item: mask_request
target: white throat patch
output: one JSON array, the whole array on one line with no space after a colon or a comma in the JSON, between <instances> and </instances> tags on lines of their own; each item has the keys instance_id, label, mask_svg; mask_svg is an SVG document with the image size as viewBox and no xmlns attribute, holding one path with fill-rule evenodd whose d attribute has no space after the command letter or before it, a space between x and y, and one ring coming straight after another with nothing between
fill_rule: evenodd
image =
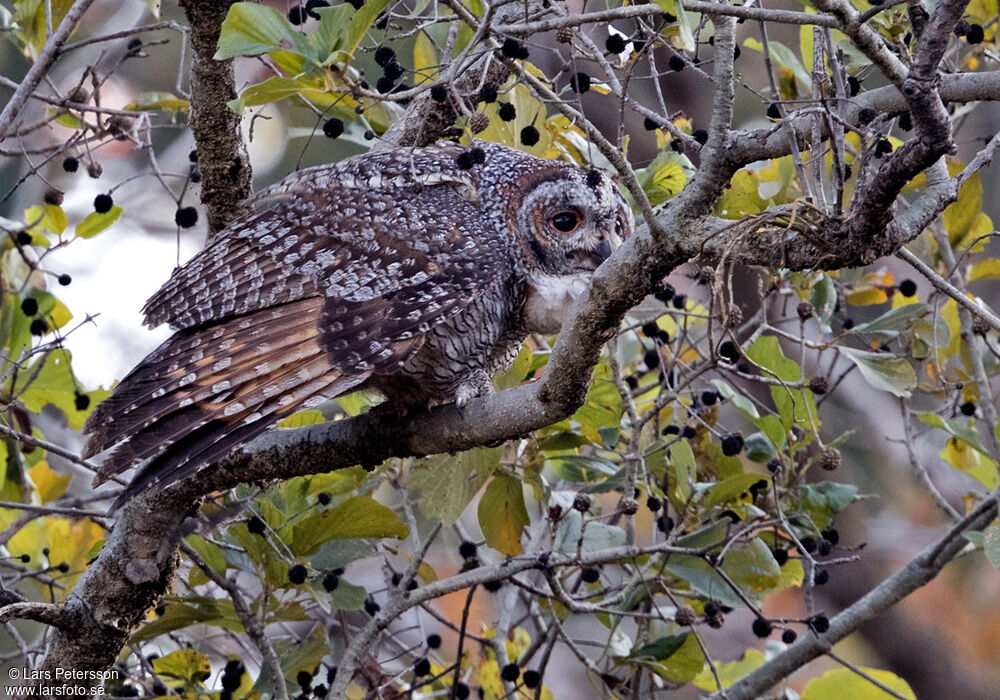
<instances>
[{"instance_id":1,"label":"white throat patch","mask_svg":"<svg viewBox=\"0 0 1000 700\"><path fill-rule=\"evenodd\" d=\"M525 326L529 331L545 334L553 334L559 332L572 304L588 287L592 273L583 272L573 275L554 275L540 274L530 283L524 313Z\"/></svg>"}]
</instances>

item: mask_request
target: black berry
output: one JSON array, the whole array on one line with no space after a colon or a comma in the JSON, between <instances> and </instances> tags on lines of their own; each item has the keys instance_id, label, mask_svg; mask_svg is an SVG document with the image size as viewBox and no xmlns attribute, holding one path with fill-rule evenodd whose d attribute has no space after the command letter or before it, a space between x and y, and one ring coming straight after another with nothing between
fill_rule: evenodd
<instances>
[{"instance_id":1,"label":"black berry","mask_svg":"<svg viewBox=\"0 0 1000 700\"><path fill-rule=\"evenodd\" d=\"M517 680L520 675L520 667L515 663L507 663L501 670L500 674L502 679L509 682L513 682Z\"/></svg>"},{"instance_id":2,"label":"black berry","mask_svg":"<svg viewBox=\"0 0 1000 700\"><path fill-rule=\"evenodd\" d=\"M666 303L670 301L674 297L675 293L673 286L668 283L662 286L658 291L654 293L654 297L661 302Z\"/></svg>"},{"instance_id":3,"label":"black berry","mask_svg":"<svg viewBox=\"0 0 1000 700\"><path fill-rule=\"evenodd\" d=\"M795 642L797 635L794 630L786 629L782 634L781 639L784 644L789 645Z\"/></svg>"},{"instance_id":4,"label":"black berry","mask_svg":"<svg viewBox=\"0 0 1000 700\"><path fill-rule=\"evenodd\" d=\"M294 584L297 585L304 583L308 574L306 567L300 564L296 564L289 569L288 576L289 581Z\"/></svg>"},{"instance_id":5,"label":"black berry","mask_svg":"<svg viewBox=\"0 0 1000 700\"><path fill-rule=\"evenodd\" d=\"M982 26L978 24L971 24L965 38L968 44L973 45L982 43L985 37L984 30Z\"/></svg>"},{"instance_id":6,"label":"black berry","mask_svg":"<svg viewBox=\"0 0 1000 700\"><path fill-rule=\"evenodd\" d=\"M475 165L471 151L466 150L459 154L456 158L456 164L460 170L469 170Z\"/></svg>"},{"instance_id":7,"label":"black berry","mask_svg":"<svg viewBox=\"0 0 1000 700\"><path fill-rule=\"evenodd\" d=\"M685 68L686 64L684 60L680 56L676 55L672 55L668 61L668 67L673 71L677 72L681 71Z\"/></svg>"},{"instance_id":8,"label":"black berry","mask_svg":"<svg viewBox=\"0 0 1000 700\"><path fill-rule=\"evenodd\" d=\"M522 678L524 686L529 689L536 688L539 684L541 680L541 677L539 672L535 670L526 670L523 674Z\"/></svg>"},{"instance_id":9,"label":"black berry","mask_svg":"<svg viewBox=\"0 0 1000 700\"><path fill-rule=\"evenodd\" d=\"M659 532L668 533L674 528L674 520L668 515L664 513L657 518L656 525Z\"/></svg>"},{"instance_id":10,"label":"black berry","mask_svg":"<svg viewBox=\"0 0 1000 700\"><path fill-rule=\"evenodd\" d=\"M651 369L657 367L660 361L660 357L658 351L654 349L650 349L644 354L643 361L646 366Z\"/></svg>"},{"instance_id":11,"label":"black berry","mask_svg":"<svg viewBox=\"0 0 1000 700\"><path fill-rule=\"evenodd\" d=\"M332 572L328 572L324 577L322 581L323 588L328 592L335 591L339 584L339 576L338 576Z\"/></svg>"},{"instance_id":12,"label":"black berry","mask_svg":"<svg viewBox=\"0 0 1000 700\"><path fill-rule=\"evenodd\" d=\"M114 204L112 197L108 194L98 194L93 201L95 211L98 213L105 213L111 210Z\"/></svg>"},{"instance_id":13,"label":"black berry","mask_svg":"<svg viewBox=\"0 0 1000 700\"><path fill-rule=\"evenodd\" d=\"M812 537L807 537L800 538L800 543L802 548L805 552L810 553L815 552L818 546L816 540Z\"/></svg>"},{"instance_id":14,"label":"black berry","mask_svg":"<svg viewBox=\"0 0 1000 700\"><path fill-rule=\"evenodd\" d=\"M689 425L685 425L681 432L681 437L685 439L690 439L694 438L696 434L696 430L693 426Z\"/></svg>"},{"instance_id":15,"label":"black berry","mask_svg":"<svg viewBox=\"0 0 1000 700\"><path fill-rule=\"evenodd\" d=\"M516 109L512 103L500 103L498 110L498 115L500 119L506 122L513 121L516 117Z\"/></svg>"},{"instance_id":16,"label":"black berry","mask_svg":"<svg viewBox=\"0 0 1000 700\"><path fill-rule=\"evenodd\" d=\"M860 92L861 84L860 80L854 76L848 76L848 88L850 96L853 97L857 95Z\"/></svg>"},{"instance_id":17,"label":"black berry","mask_svg":"<svg viewBox=\"0 0 1000 700\"><path fill-rule=\"evenodd\" d=\"M581 94L586 92L590 89L591 83L591 78L587 73L579 72L570 77L570 87L576 92Z\"/></svg>"},{"instance_id":18,"label":"black berry","mask_svg":"<svg viewBox=\"0 0 1000 700\"><path fill-rule=\"evenodd\" d=\"M384 67L396 61L396 54L394 50L385 46L381 46L374 52L374 60L379 66Z\"/></svg>"},{"instance_id":19,"label":"black berry","mask_svg":"<svg viewBox=\"0 0 1000 700\"><path fill-rule=\"evenodd\" d=\"M766 619L758 617L754 621L752 625L752 630L755 635L760 638L765 638L769 637L773 629L771 623Z\"/></svg>"},{"instance_id":20,"label":"black berry","mask_svg":"<svg viewBox=\"0 0 1000 700\"><path fill-rule=\"evenodd\" d=\"M717 402L718 398L718 394L714 391L703 391L700 397L702 403L706 406L712 406Z\"/></svg>"},{"instance_id":21,"label":"black berry","mask_svg":"<svg viewBox=\"0 0 1000 700\"><path fill-rule=\"evenodd\" d=\"M22 312L27 316L34 316L38 311L38 303L36 299L29 297L22 300L21 307Z\"/></svg>"},{"instance_id":22,"label":"black berry","mask_svg":"<svg viewBox=\"0 0 1000 700\"><path fill-rule=\"evenodd\" d=\"M64 273L59 275L57 279L59 284L62 286L67 286L72 283L72 277L68 274Z\"/></svg>"},{"instance_id":23,"label":"black berry","mask_svg":"<svg viewBox=\"0 0 1000 700\"><path fill-rule=\"evenodd\" d=\"M470 694L470 689L468 685L460 681L453 686L452 690L454 697L458 700L466 700Z\"/></svg>"},{"instance_id":24,"label":"black berry","mask_svg":"<svg viewBox=\"0 0 1000 700\"><path fill-rule=\"evenodd\" d=\"M649 496L646 502L646 506L650 511L655 513L659 511L662 507L662 502L657 498L653 496Z\"/></svg>"},{"instance_id":25,"label":"black berry","mask_svg":"<svg viewBox=\"0 0 1000 700\"><path fill-rule=\"evenodd\" d=\"M698 129L693 132L692 136L699 144L703 145L707 142L708 138L708 134L706 130L702 129Z\"/></svg>"},{"instance_id":26,"label":"black berry","mask_svg":"<svg viewBox=\"0 0 1000 700\"><path fill-rule=\"evenodd\" d=\"M781 115L779 107L777 103L772 103L768 106L766 114L769 118L776 119L780 119Z\"/></svg>"},{"instance_id":27,"label":"black berry","mask_svg":"<svg viewBox=\"0 0 1000 700\"><path fill-rule=\"evenodd\" d=\"M430 634L426 639L427 646L431 649L436 649L440 647L442 642L440 635L436 634Z\"/></svg>"},{"instance_id":28,"label":"black berry","mask_svg":"<svg viewBox=\"0 0 1000 700\"><path fill-rule=\"evenodd\" d=\"M584 582L589 583L593 583L599 580L600 576L599 570L595 568L585 568L581 570L581 578Z\"/></svg>"},{"instance_id":29,"label":"black berry","mask_svg":"<svg viewBox=\"0 0 1000 700\"><path fill-rule=\"evenodd\" d=\"M905 132L912 130L913 126L911 113L907 111L901 114L898 119L898 125L900 129Z\"/></svg>"},{"instance_id":30,"label":"black berry","mask_svg":"<svg viewBox=\"0 0 1000 700\"><path fill-rule=\"evenodd\" d=\"M892 153L893 149L891 142L887 138L883 138L876 141L875 152L875 157L882 157L891 153Z\"/></svg>"},{"instance_id":31,"label":"black berry","mask_svg":"<svg viewBox=\"0 0 1000 700\"><path fill-rule=\"evenodd\" d=\"M32 335L39 336L45 335L49 329L47 322L43 319L36 318L30 323L29 330Z\"/></svg>"},{"instance_id":32,"label":"black berry","mask_svg":"<svg viewBox=\"0 0 1000 700\"><path fill-rule=\"evenodd\" d=\"M72 173L78 171L79 163L78 159L72 156L69 156L64 159L62 163L62 167L64 171Z\"/></svg>"},{"instance_id":33,"label":"black berry","mask_svg":"<svg viewBox=\"0 0 1000 700\"><path fill-rule=\"evenodd\" d=\"M820 613L812 618L809 623L813 630L820 634L822 634L829 630L829 620L824 614Z\"/></svg>"},{"instance_id":34,"label":"black berry","mask_svg":"<svg viewBox=\"0 0 1000 700\"><path fill-rule=\"evenodd\" d=\"M899 293L906 297L911 297L915 295L917 291L916 283L911 279L905 279L899 283L898 288Z\"/></svg>"},{"instance_id":35,"label":"black berry","mask_svg":"<svg viewBox=\"0 0 1000 700\"><path fill-rule=\"evenodd\" d=\"M477 551L477 547L472 541L463 541L459 546L459 554L464 559L469 559L476 556Z\"/></svg>"},{"instance_id":36,"label":"black berry","mask_svg":"<svg viewBox=\"0 0 1000 700\"><path fill-rule=\"evenodd\" d=\"M501 52L503 56L513 59L527 59L529 55L529 51L518 41L512 38L506 38L501 47Z\"/></svg>"},{"instance_id":37,"label":"black berry","mask_svg":"<svg viewBox=\"0 0 1000 700\"><path fill-rule=\"evenodd\" d=\"M290 23L297 26L302 24L306 21L306 17L304 9L298 5L295 5L289 9L287 16Z\"/></svg>"},{"instance_id":38,"label":"black berry","mask_svg":"<svg viewBox=\"0 0 1000 700\"><path fill-rule=\"evenodd\" d=\"M821 569L815 573L814 578L814 583L817 585L824 585L829 582L830 578L829 570L825 569Z\"/></svg>"},{"instance_id":39,"label":"black berry","mask_svg":"<svg viewBox=\"0 0 1000 700\"><path fill-rule=\"evenodd\" d=\"M876 118L876 112L870 108L862 108L857 115L858 123L863 126L868 124Z\"/></svg>"},{"instance_id":40,"label":"black berry","mask_svg":"<svg viewBox=\"0 0 1000 700\"><path fill-rule=\"evenodd\" d=\"M384 94L389 92L394 88L395 81L391 79L386 76L383 76L376 81L376 89L379 93Z\"/></svg>"},{"instance_id":41,"label":"black berry","mask_svg":"<svg viewBox=\"0 0 1000 700\"><path fill-rule=\"evenodd\" d=\"M330 118L325 121L322 128L324 135L330 139L334 139L340 136L344 131L344 124L342 120L337 118Z\"/></svg>"},{"instance_id":42,"label":"black berry","mask_svg":"<svg viewBox=\"0 0 1000 700\"><path fill-rule=\"evenodd\" d=\"M785 549L777 549L773 551L773 555L776 562L781 566L782 566L788 561L789 557L788 551Z\"/></svg>"},{"instance_id":43,"label":"black berry","mask_svg":"<svg viewBox=\"0 0 1000 700\"><path fill-rule=\"evenodd\" d=\"M528 146L533 146L539 142L540 135L536 127L532 125L528 125L521 130L520 135L520 140L523 145Z\"/></svg>"},{"instance_id":44,"label":"black berry","mask_svg":"<svg viewBox=\"0 0 1000 700\"><path fill-rule=\"evenodd\" d=\"M485 85L480 89L478 97L479 101L489 104L496 102L498 94L496 87L491 85Z\"/></svg>"},{"instance_id":45,"label":"black berry","mask_svg":"<svg viewBox=\"0 0 1000 700\"><path fill-rule=\"evenodd\" d=\"M503 584L502 580L493 580L482 583L483 587L487 592L491 593L495 593L500 590Z\"/></svg>"},{"instance_id":46,"label":"black berry","mask_svg":"<svg viewBox=\"0 0 1000 700\"><path fill-rule=\"evenodd\" d=\"M24 246L31 244L32 240L32 235L24 231L22 231L17 233L17 241L19 245Z\"/></svg>"},{"instance_id":47,"label":"black berry","mask_svg":"<svg viewBox=\"0 0 1000 700\"><path fill-rule=\"evenodd\" d=\"M722 451L725 456L733 456L742 451L744 444L744 440L741 434L737 433L733 433L723 436L721 443Z\"/></svg>"},{"instance_id":48,"label":"black berry","mask_svg":"<svg viewBox=\"0 0 1000 700\"><path fill-rule=\"evenodd\" d=\"M739 353L735 344L731 341L728 340L721 343L718 350L719 357L733 363L737 362L739 358Z\"/></svg>"},{"instance_id":49,"label":"black berry","mask_svg":"<svg viewBox=\"0 0 1000 700\"><path fill-rule=\"evenodd\" d=\"M645 117L643 122L645 130L652 131L658 128L657 123L652 119L648 117Z\"/></svg>"},{"instance_id":50,"label":"black berry","mask_svg":"<svg viewBox=\"0 0 1000 700\"><path fill-rule=\"evenodd\" d=\"M175 223L181 228L191 228L198 222L198 213L196 208L192 206L178 208L175 213Z\"/></svg>"},{"instance_id":51,"label":"black berry","mask_svg":"<svg viewBox=\"0 0 1000 700\"><path fill-rule=\"evenodd\" d=\"M620 54L626 50L626 43L623 37L617 34L610 34L605 42L605 47L608 53L615 54Z\"/></svg>"},{"instance_id":52,"label":"black berry","mask_svg":"<svg viewBox=\"0 0 1000 700\"><path fill-rule=\"evenodd\" d=\"M263 535L266 529L266 524L264 520L258 516L253 516L246 520L246 524L249 531L252 534Z\"/></svg>"},{"instance_id":53,"label":"black berry","mask_svg":"<svg viewBox=\"0 0 1000 700\"><path fill-rule=\"evenodd\" d=\"M379 604L370 596L368 596L364 602L364 609L367 614L371 616L376 615L381 608Z\"/></svg>"},{"instance_id":54,"label":"black berry","mask_svg":"<svg viewBox=\"0 0 1000 700\"><path fill-rule=\"evenodd\" d=\"M85 410L89 407L90 403L90 398L87 394L77 393L74 398L74 405L77 411L81 411Z\"/></svg>"},{"instance_id":55,"label":"black berry","mask_svg":"<svg viewBox=\"0 0 1000 700\"><path fill-rule=\"evenodd\" d=\"M414 665L414 674L417 676L427 676L430 672L430 661L426 658L420 658Z\"/></svg>"},{"instance_id":56,"label":"black berry","mask_svg":"<svg viewBox=\"0 0 1000 700\"><path fill-rule=\"evenodd\" d=\"M828 528L821 532L822 537L833 545L836 545L839 541L839 533L836 529L832 528Z\"/></svg>"},{"instance_id":57,"label":"black berry","mask_svg":"<svg viewBox=\"0 0 1000 700\"><path fill-rule=\"evenodd\" d=\"M447 98L447 89L445 85L439 84L431 87L430 91L430 95L433 100L440 103L445 101Z\"/></svg>"},{"instance_id":58,"label":"black berry","mask_svg":"<svg viewBox=\"0 0 1000 700\"><path fill-rule=\"evenodd\" d=\"M971 401L966 401L960 405L959 409L963 416L974 416L976 411L976 404Z\"/></svg>"}]
</instances>

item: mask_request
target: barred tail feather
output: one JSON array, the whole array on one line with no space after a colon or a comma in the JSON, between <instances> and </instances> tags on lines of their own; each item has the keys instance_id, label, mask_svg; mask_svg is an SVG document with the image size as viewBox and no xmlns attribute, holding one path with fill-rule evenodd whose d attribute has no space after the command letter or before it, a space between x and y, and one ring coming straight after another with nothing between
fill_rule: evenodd
<instances>
[{"instance_id":1,"label":"barred tail feather","mask_svg":"<svg viewBox=\"0 0 1000 700\"><path fill-rule=\"evenodd\" d=\"M323 299L314 297L228 320L210 327L182 332L163 345L125 378L110 397L91 416L84 429L91 434L85 453L91 455L112 450L94 480L96 485L148 459L122 498L161 482L169 483L193 474L200 467L227 454L234 446L249 441L303 405L314 405L363 383L370 373L347 373L332 366L320 344L315 322Z\"/></svg>"}]
</instances>

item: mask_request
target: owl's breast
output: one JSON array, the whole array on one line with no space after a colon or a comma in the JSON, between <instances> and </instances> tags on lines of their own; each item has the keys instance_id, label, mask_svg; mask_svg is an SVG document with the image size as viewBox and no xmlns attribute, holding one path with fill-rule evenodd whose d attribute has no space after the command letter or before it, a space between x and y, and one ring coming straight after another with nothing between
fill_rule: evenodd
<instances>
[{"instance_id":1,"label":"owl's breast","mask_svg":"<svg viewBox=\"0 0 1000 700\"><path fill-rule=\"evenodd\" d=\"M553 334L559 332L575 299L585 292L589 284L591 273L581 273L573 275L540 275L529 283L524 310L524 326L530 332Z\"/></svg>"}]
</instances>

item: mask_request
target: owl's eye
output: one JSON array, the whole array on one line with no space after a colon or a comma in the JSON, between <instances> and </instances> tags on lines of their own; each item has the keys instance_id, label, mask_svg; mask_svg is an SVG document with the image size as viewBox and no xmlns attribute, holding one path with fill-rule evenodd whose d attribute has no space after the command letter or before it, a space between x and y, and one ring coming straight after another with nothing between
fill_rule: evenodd
<instances>
[{"instance_id":1,"label":"owl's eye","mask_svg":"<svg viewBox=\"0 0 1000 700\"><path fill-rule=\"evenodd\" d=\"M554 214L550 217L550 225L556 230L563 233L570 233L577 229L580 223L580 217L576 212L567 210L558 212Z\"/></svg>"}]
</instances>

